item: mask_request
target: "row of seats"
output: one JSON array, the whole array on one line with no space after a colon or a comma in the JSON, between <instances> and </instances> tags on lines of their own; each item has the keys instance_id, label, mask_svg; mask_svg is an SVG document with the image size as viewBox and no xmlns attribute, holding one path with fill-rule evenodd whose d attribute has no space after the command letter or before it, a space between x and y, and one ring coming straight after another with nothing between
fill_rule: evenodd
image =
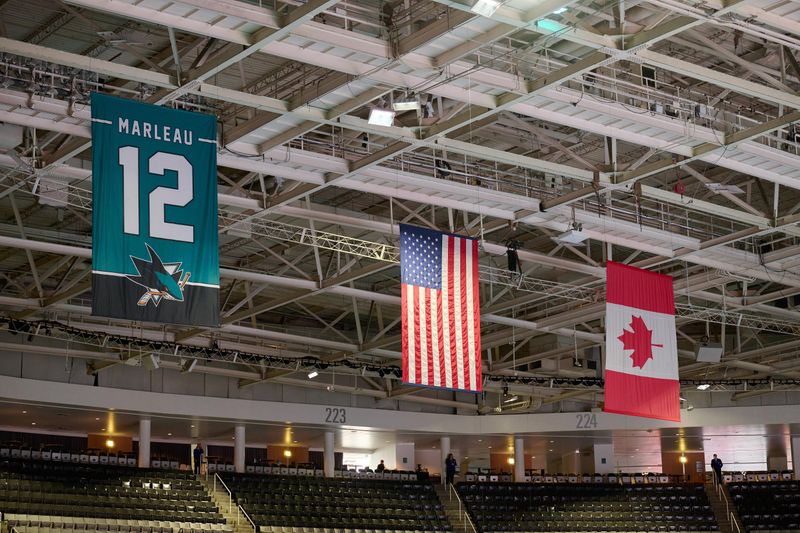
<instances>
[{"instance_id":1,"label":"row of seats","mask_svg":"<svg viewBox=\"0 0 800 533\"><path fill-rule=\"evenodd\" d=\"M102 450L86 450L78 452L73 452L50 449L33 449L32 447L0 445L0 459L6 458L27 460L60 462L78 464L106 465L136 467L137 461L135 454ZM177 470L180 466L180 462L171 458L157 456L151 459L151 467L157 469L170 469Z\"/></svg>"},{"instance_id":2,"label":"row of seats","mask_svg":"<svg viewBox=\"0 0 800 533\"><path fill-rule=\"evenodd\" d=\"M161 510L148 507L112 508L89 506L42 504L34 504L11 502L0 502L3 512L21 514L33 514L45 516L65 516L112 519L117 520L145 520L156 517L160 520L180 522L206 523L211 524L225 524L224 518L218 513Z\"/></svg>"},{"instance_id":3,"label":"row of seats","mask_svg":"<svg viewBox=\"0 0 800 533\"><path fill-rule=\"evenodd\" d=\"M102 465L46 462L6 458L0 460L0 465L8 478L32 479L26 475L36 478L44 477L51 478L60 476L67 477L91 477L97 479L124 480L146 480L150 478L161 480L167 482L171 480L181 480L194 481L196 486L200 484L195 480L191 472L157 469L134 469L124 468L119 465Z\"/></svg>"},{"instance_id":4,"label":"row of seats","mask_svg":"<svg viewBox=\"0 0 800 533\"><path fill-rule=\"evenodd\" d=\"M767 472L723 472L723 478L726 483L737 482L763 482L786 481L793 479L793 470L786 470L780 471L774 470Z\"/></svg>"},{"instance_id":5,"label":"row of seats","mask_svg":"<svg viewBox=\"0 0 800 533\"><path fill-rule=\"evenodd\" d=\"M543 474L526 471L522 481L529 483L544 483L553 484L576 483L590 484L607 483L615 484L619 483L628 484L632 483L641 484L645 483L654 484L659 483L663 484L676 482L677 477L663 474L624 474L626 473L604 475L600 474ZM505 472L489 472L485 473L467 472L464 478L465 482L496 482L505 483L513 481L513 475Z\"/></svg>"},{"instance_id":6,"label":"row of seats","mask_svg":"<svg viewBox=\"0 0 800 533\"><path fill-rule=\"evenodd\" d=\"M433 487L430 483L414 481L392 481L368 479L324 478L292 476L277 476L238 474L234 475L223 475L223 480L232 492L236 500L258 526L274 528L299 528L380 531L447 531L451 528Z\"/></svg>"},{"instance_id":7,"label":"row of seats","mask_svg":"<svg viewBox=\"0 0 800 533\"><path fill-rule=\"evenodd\" d=\"M262 533L414 533L414 530L394 529L370 529L348 528L322 527L306 527L300 526L296 527L288 526L261 526L258 530Z\"/></svg>"},{"instance_id":8,"label":"row of seats","mask_svg":"<svg viewBox=\"0 0 800 533\"><path fill-rule=\"evenodd\" d=\"M293 476L324 477L324 470L312 467L271 465L246 465L246 473L263 475L284 476ZM417 472L397 471L374 472L370 471L342 470L334 470L334 478L359 479L376 479L405 481L418 479ZM232 465L228 464L208 463L208 472L234 472Z\"/></svg>"},{"instance_id":9,"label":"row of seats","mask_svg":"<svg viewBox=\"0 0 800 533\"><path fill-rule=\"evenodd\" d=\"M89 506L113 508L146 508L154 510L189 512L213 513L217 511L216 505L210 502L182 500L155 500L148 498L125 497L98 495L82 495L46 492L34 492L22 491L16 492L4 490L0 490L0 508L6 507L11 504L18 503L78 506Z\"/></svg>"},{"instance_id":10,"label":"row of seats","mask_svg":"<svg viewBox=\"0 0 800 533\"><path fill-rule=\"evenodd\" d=\"M64 516L57 516L12 513L4 515L9 527L15 527L18 532L35 531L49 530L53 533L64 531L71 533L75 531L102 531L142 533L222 533L231 531L227 526L219 524L203 524L187 522L177 522L146 520L130 520L79 518Z\"/></svg>"}]
</instances>

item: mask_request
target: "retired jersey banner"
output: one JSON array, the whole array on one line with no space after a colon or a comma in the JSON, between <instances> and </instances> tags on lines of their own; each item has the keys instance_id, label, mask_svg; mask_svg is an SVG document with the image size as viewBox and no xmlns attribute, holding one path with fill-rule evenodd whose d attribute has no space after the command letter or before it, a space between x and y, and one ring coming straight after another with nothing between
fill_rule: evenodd
<instances>
[{"instance_id":1,"label":"retired jersey banner","mask_svg":"<svg viewBox=\"0 0 800 533\"><path fill-rule=\"evenodd\" d=\"M609 412L672 421L680 421L680 387L679 383L673 285L671 277L608 261L607 268L606 340L605 389L604 411Z\"/></svg>"},{"instance_id":2,"label":"retired jersey banner","mask_svg":"<svg viewBox=\"0 0 800 533\"><path fill-rule=\"evenodd\" d=\"M208 326L219 324L219 268L216 171L216 120L210 115L171 109L95 93L91 97L93 172L93 270L92 311L93 315L141 321Z\"/></svg>"}]
</instances>

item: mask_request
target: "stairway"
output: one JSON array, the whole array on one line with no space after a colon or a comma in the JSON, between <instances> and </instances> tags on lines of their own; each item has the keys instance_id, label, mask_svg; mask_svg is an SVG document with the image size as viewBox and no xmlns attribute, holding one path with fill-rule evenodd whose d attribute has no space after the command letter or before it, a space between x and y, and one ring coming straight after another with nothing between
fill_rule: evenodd
<instances>
[{"instance_id":1,"label":"stairway","mask_svg":"<svg viewBox=\"0 0 800 533\"><path fill-rule=\"evenodd\" d=\"M736 530L730 518L731 511L736 519L741 526L741 521L738 515L725 485L721 485L721 492L727 499L728 503L727 507L724 499L718 495L717 488L713 482L705 482L705 488L709 502L718 524L721 533L734 533Z\"/></svg>"},{"instance_id":2,"label":"stairway","mask_svg":"<svg viewBox=\"0 0 800 533\"><path fill-rule=\"evenodd\" d=\"M471 526L459 513L459 503L455 496L451 499L447 489L442 483L435 483L434 486L438 497L442 505L449 523L452 527L454 532L462 533L465 532L474 533L474 530ZM462 511L465 512L462 507Z\"/></svg>"},{"instance_id":3,"label":"stairway","mask_svg":"<svg viewBox=\"0 0 800 533\"><path fill-rule=\"evenodd\" d=\"M207 493L211 496L212 500L219 509L220 514L225 518L227 529L234 533L254 533L253 527L243 514L237 513L238 507L234 501L231 505L229 494L222 485L218 482L214 491L213 475L206 482L205 475L197 478L203 482Z\"/></svg>"}]
</instances>

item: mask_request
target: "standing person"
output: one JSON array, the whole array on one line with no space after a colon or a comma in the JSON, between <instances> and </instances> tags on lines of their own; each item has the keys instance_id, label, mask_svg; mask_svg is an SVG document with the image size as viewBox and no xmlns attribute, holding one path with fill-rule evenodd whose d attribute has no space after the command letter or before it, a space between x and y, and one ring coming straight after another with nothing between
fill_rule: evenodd
<instances>
[{"instance_id":1,"label":"standing person","mask_svg":"<svg viewBox=\"0 0 800 533\"><path fill-rule=\"evenodd\" d=\"M717 483L722 483L722 470L723 462L718 457L715 453L711 462L711 466L714 472L715 478Z\"/></svg>"},{"instance_id":2,"label":"standing person","mask_svg":"<svg viewBox=\"0 0 800 533\"><path fill-rule=\"evenodd\" d=\"M379 473L381 473L385 471L385 467L384 460L381 460L375 471Z\"/></svg>"},{"instance_id":3,"label":"standing person","mask_svg":"<svg viewBox=\"0 0 800 533\"><path fill-rule=\"evenodd\" d=\"M194 464L194 471L195 475L199 475L200 473L202 461L204 453L202 446L198 443L193 452Z\"/></svg>"},{"instance_id":4,"label":"standing person","mask_svg":"<svg viewBox=\"0 0 800 533\"><path fill-rule=\"evenodd\" d=\"M457 463L452 453L449 453L447 457L445 462L446 472L446 483L451 485L454 481L454 478L457 466Z\"/></svg>"}]
</instances>

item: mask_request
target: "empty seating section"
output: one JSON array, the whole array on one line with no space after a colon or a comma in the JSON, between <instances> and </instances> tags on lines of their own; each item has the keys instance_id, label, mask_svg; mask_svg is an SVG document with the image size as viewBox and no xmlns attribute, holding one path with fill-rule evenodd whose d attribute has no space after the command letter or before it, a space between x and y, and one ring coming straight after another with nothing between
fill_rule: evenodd
<instances>
[{"instance_id":1,"label":"empty seating section","mask_svg":"<svg viewBox=\"0 0 800 533\"><path fill-rule=\"evenodd\" d=\"M703 486L699 484L643 484L637 485L605 484L524 484L502 483L459 483L458 490L478 531L482 532L511 531L597 532L632 531L714 531L719 529L710 506Z\"/></svg>"},{"instance_id":2,"label":"empty seating section","mask_svg":"<svg viewBox=\"0 0 800 533\"><path fill-rule=\"evenodd\" d=\"M276 476L223 474L222 478L232 492L236 500L263 531L291 531L301 527L305 530L322 529L328 530L431 531L447 531L451 528L433 487L429 482L354 479L335 479L295 476Z\"/></svg>"},{"instance_id":3,"label":"empty seating section","mask_svg":"<svg viewBox=\"0 0 800 533\"><path fill-rule=\"evenodd\" d=\"M729 484L727 487L744 527L748 531L800 530L800 481L776 481L772 482L746 482Z\"/></svg>"},{"instance_id":4,"label":"empty seating section","mask_svg":"<svg viewBox=\"0 0 800 533\"><path fill-rule=\"evenodd\" d=\"M152 529L177 530L194 524L190 529L209 530L222 528L210 526L224 524L224 519L201 484L189 472L135 469L111 466L72 464L6 459L0 461L0 510L10 521L21 527L45 526L54 528L105 529L129 531L139 527L131 521L147 521L147 531Z\"/></svg>"}]
</instances>

